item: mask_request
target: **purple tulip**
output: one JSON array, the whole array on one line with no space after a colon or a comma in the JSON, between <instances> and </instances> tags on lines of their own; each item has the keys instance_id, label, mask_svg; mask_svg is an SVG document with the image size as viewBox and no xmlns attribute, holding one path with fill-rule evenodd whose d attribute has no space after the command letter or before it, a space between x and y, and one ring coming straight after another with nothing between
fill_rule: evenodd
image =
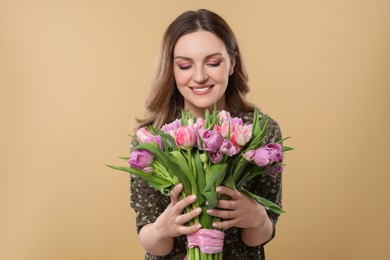
<instances>
[{"instance_id":1,"label":"purple tulip","mask_svg":"<svg viewBox=\"0 0 390 260\"><path fill-rule=\"evenodd\" d=\"M271 144L267 144L267 145L257 149L255 153L254 160L256 164L260 166L264 166L269 165L276 162L277 163L281 161L283 157L282 151L282 147L280 144L272 143Z\"/></svg>"},{"instance_id":2,"label":"purple tulip","mask_svg":"<svg viewBox=\"0 0 390 260\"><path fill-rule=\"evenodd\" d=\"M144 150L135 150L131 152L129 161L128 161L131 167L137 169L143 169L150 166L153 161L153 154L148 151Z\"/></svg>"},{"instance_id":3,"label":"purple tulip","mask_svg":"<svg viewBox=\"0 0 390 260\"><path fill-rule=\"evenodd\" d=\"M232 118L231 117L231 122L235 128L237 126L241 126L243 125L243 121L242 118L236 117Z\"/></svg>"},{"instance_id":4,"label":"purple tulip","mask_svg":"<svg viewBox=\"0 0 390 260\"><path fill-rule=\"evenodd\" d=\"M254 150L250 150L246 152L243 154L243 156L244 158L249 161L253 161L254 157L256 153L256 151Z\"/></svg>"},{"instance_id":5,"label":"purple tulip","mask_svg":"<svg viewBox=\"0 0 390 260\"><path fill-rule=\"evenodd\" d=\"M237 154L238 151L237 150L233 143L229 140L224 139L222 144L220 148L220 151L228 156L232 156L236 154Z\"/></svg>"},{"instance_id":6,"label":"purple tulip","mask_svg":"<svg viewBox=\"0 0 390 260\"><path fill-rule=\"evenodd\" d=\"M164 133L168 133L170 134L180 127L181 127L181 120L179 119L174 120L173 122L163 125L161 129Z\"/></svg>"},{"instance_id":7,"label":"purple tulip","mask_svg":"<svg viewBox=\"0 0 390 260\"><path fill-rule=\"evenodd\" d=\"M211 162L215 164L217 164L222 161L223 157L223 154L219 151L215 153L209 153L209 157Z\"/></svg>"},{"instance_id":8,"label":"purple tulip","mask_svg":"<svg viewBox=\"0 0 390 260\"><path fill-rule=\"evenodd\" d=\"M223 138L221 134L218 131L214 130L206 130L202 133L201 137L203 142L203 149L209 152L213 153L217 152L222 144L223 140Z\"/></svg>"},{"instance_id":9,"label":"purple tulip","mask_svg":"<svg viewBox=\"0 0 390 260\"><path fill-rule=\"evenodd\" d=\"M284 170L284 166L278 165L274 167L272 167L266 172L270 175L275 176L278 174L282 173Z\"/></svg>"}]
</instances>

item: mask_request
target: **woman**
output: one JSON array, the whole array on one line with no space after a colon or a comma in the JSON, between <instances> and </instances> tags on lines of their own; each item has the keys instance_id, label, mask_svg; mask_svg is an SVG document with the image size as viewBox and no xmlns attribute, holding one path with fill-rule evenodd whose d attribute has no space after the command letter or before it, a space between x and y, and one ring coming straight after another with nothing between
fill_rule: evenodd
<instances>
[{"instance_id":1,"label":"woman","mask_svg":"<svg viewBox=\"0 0 390 260\"><path fill-rule=\"evenodd\" d=\"M215 103L218 109L228 110L232 115L241 117L248 122L252 122L254 107L243 98L249 90L246 75L235 36L226 22L218 15L210 11L202 9L197 11L189 11L182 14L173 21L167 29L163 39L159 65L150 95L146 103L147 112L145 120L140 120L140 126L152 125L158 128L180 116L182 109L188 110L196 117L203 116L205 109L213 110ZM186 254L186 236L199 230L201 225L186 226L187 222L200 214L199 208L183 215L183 210L197 199L192 196L179 200L182 185L175 186L170 197L166 197L148 185L144 180L132 175L131 180L131 205L137 215L137 227L140 242L147 252L144 259L183 259ZM221 186L216 189L218 193L227 196L231 199L218 201L216 208L207 212L211 215L222 218L223 221L213 223L214 227L225 231L223 259L265 259L263 245L273 238L275 231L275 224L278 217L236 190ZM249 182L245 188L254 193L281 205L281 176L276 177L261 175ZM281 140L281 132L276 122L271 119L268 124L266 143Z\"/></svg>"}]
</instances>

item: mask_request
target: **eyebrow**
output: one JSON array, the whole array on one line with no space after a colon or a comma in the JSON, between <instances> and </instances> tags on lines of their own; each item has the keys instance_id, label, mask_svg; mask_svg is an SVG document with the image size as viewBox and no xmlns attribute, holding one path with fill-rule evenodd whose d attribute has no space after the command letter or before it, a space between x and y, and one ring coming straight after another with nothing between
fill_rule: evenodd
<instances>
[{"instance_id":1,"label":"eyebrow","mask_svg":"<svg viewBox=\"0 0 390 260\"><path fill-rule=\"evenodd\" d=\"M213 53L206 56L205 59L207 59L214 56L222 56L223 58L223 54L219 52L215 52L217 53ZM181 59L192 60L191 58L183 56L177 56L173 58L176 59Z\"/></svg>"}]
</instances>

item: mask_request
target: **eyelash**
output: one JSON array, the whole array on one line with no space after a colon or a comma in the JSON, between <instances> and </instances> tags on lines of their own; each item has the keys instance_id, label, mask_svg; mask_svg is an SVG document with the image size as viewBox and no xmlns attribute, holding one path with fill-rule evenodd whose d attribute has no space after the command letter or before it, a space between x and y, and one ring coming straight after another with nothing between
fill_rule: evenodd
<instances>
[{"instance_id":1,"label":"eyelash","mask_svg":"<svg viewBox=\"0 0 390 260\"><path fill-rule=\"evenodd\" d=\"M207 65L211 67L218 67L221 63L222 62L218 62L216 63L208 63ZM179 66L181 65L178 66L180 70L187 70L191 68L192 66L193 65L185 66Z\"/></svg>"}]
</instances>

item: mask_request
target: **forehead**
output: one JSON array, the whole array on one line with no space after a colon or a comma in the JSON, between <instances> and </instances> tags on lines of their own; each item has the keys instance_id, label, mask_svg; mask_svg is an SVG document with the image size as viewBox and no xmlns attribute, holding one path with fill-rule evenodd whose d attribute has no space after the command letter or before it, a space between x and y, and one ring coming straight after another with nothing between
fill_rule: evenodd
<instances>
[{"instance_id":1,"label":"forehead","mask_svg":"<svg viewBox=\"0 0 390 260\"><path fill-rule=\"evenodd\" d=\"M192 33L187 34L181 37L177 42L174 49L174 56L195 57L206 56L212 53L220 53L224 56L228 56L227 51L225 45L220 38L219 38L214 34L210 32L206 31L197 31Z\"/></svg>"}]
</instances>

